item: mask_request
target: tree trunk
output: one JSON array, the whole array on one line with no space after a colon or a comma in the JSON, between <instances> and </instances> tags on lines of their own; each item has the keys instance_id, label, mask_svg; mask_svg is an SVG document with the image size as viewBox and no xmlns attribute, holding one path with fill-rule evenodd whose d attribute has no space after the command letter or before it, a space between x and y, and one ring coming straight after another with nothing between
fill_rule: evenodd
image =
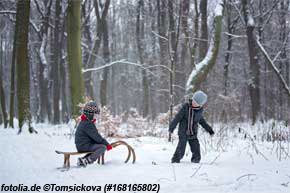
<instances>
[{"instance_id":1,"label":"tree trunk","mask_svg":"<svg viewBox=\"0 0 290 193\"><path fill-rule=\"evenodd\" d=\"M108 101L107 100L107 93L108 81L109 67L106 67L103 71L101 83L100 90L100 94L101 104L102 108L103 106L107 106ZM110 54L109 45L109 41L107 21L105 19L103 22L103 55L105 63L106 64L108 64L110 61Z\"/></svg>"},{"instance_id":2,"label":"tree trunk","mask_svg":"<svg viewBox=\"0 0 290 193\"><path fill-rule=\"evenodd\" d=\"M188 59L187 61L189 50L189 41L188 22L189 9L190 1L188 0L183 0L181 6L182 6L181 25L181 29L183 36L183 40L181 43L181 56L177 66L176 67L176 85L178 85L177 89L176 90L177 99L179 99L179 101L183 100L185 92L184 88L183 90L186 80L186 76L183 75L185 75L189 65L188 64Z\"/></svg>"},{"instance_id":3,"label":"tree trunk","mask_svg":"<svg viewBox=\"0 0 290 193\"><path fill-rule=\"evenodd\" d=\"M4 128L7 128L8 122L7 114L6 109L5 95L4 91L3 82L3 73L2 68L3 54L3 50L2 39L0 36L0 78L1 76L0 81L0 89L1 107L3 118L4 124Z\"/></svg>"},{"instance_id":4,"label":"tree trunk","mask_svg":"<svg viewBox=\"0 0 290 193\"><path fill-rule=\"evenodd\" d=\"M79 103L82 103L84 99L83 94L84 96L84 91L83 78L81 70L82 66L81 39L81 29L80 0L68 0L67 17L67 47L68 55L69 75L70 85L72 112L73 117L79 115Z\"/></svg>"},{"instance_id":5,"label":"tree trunk","mask_svg":"<svg viewBox=\"0 0 290 193\"><path fill-rule=\"evenodd\" d=\"M17 3L17 14L20 14L16 21L16 28L19 27L19 31L22 33L17 33L16 50L17 77L17 91L18 109L19 129L19 133L21 133L23 124L26 122L28 122L30 132L34 132L33 131L30 124L31 123L30 106L30 70L28 56L28 40L29 26L30 4L30 0L19 0Z\"/></svg>"},{"instance_id":6,"label":"tree trunk","mask_svg":"<svg viewBox=\"0 0 290 193\"><path fill-rule=\"evenodd\" d=\"M249 83L248 87L250 95L252 111L252 124L255 124L259 116L260 110L260 93L259 88L260 90L260 67L258 61L258 49L256 43L256 41L254 35L255 24L253 19L249 12L248 4L247 0L242 0L243 6L243 11L244 17L246 24L246 32L248 45L248 49L250 62L250 72Z\"/></svg>"},{"instance_id":7,"label":"tree trunk","mask_svg":"<svg viewBox=\"0 0 290 193\"><path fill-rule=\"evenodd\" d=\"M111 80L110 78L111 85L110 89L111 97L110 101L111 103L112 113L115 117L118 112L118 104L116 100L118 98L117 91L118 87L117 85L118 83L116 82L118 71L118 67L117 67L113 65L111 69ZM117 25L116 26L117 20L116 1L112 1L111 22L111 32L110 30L111 36L111 40L110 47L111 53L116 53L118 50L117 46L119 42L118 40L117 42L117 34L118 32L116 31ZM112 61L116 61L118 58L117 54L112 54Z\"/></svg>"},{"instance_id":8,"label":"tree trunk","mask_svg":"<svg viewBox=\"0 0 290 193\"><path fill-rule=\"evenodd\" d=\"M153 120L156 118L157 114L157 112L160 112L160 106L159 108L160 103L158 100L158 93L149 91L150 97L150 109L151 109L150 113ZM154 3L157 1L153 0L149 0L148 5L149 3L149 14L153 17L150 17L150 27L151 31L156 31L156 12L154 8ZM156 63L157 59L157 55L155 51L153 51L149 57L149 61L148 62L149 66L153 66ZM156 38L155 34L151 33L150 32L151 48L152 50L156 50L157 46ZM156 82L159 82L158 79L154 79L149 76L148 79L151 90L152 88L156 88ZM158 70L157 73L159 73Z\"/></svg>"},{"instance_id":9,"label":"tree trunk","mask_svg":"<svg viewBox=\"0 0 290 193\"><path fill-rule=\"evenodd\" d=\"M158 33L160 37L158 37L160 50L160 55L159 57L160 61L160 65L164 66L168 66L168 53L168 42L166 33L167 29L166 18L166 10L167 6L166 5L166 1L162 0L157 0L157 12L158 10L157 21ZM168 97L163 93L162 93L158 96L160 96L159 103L160 101L160 112L166 112L168 108L167 106L168 102ZM160 87L165 90L169 87L166 80L168 76L168 72L162 71L161 70L160 81Z\"/></svg>"},{"instance_id":10,"label":"tree trunk","mask_svg":"<svg viewBox=\"0 0 290 193\"><path fill-rule=\"evenodd\" d=\"M219 0L216 7L213 25L214 25L213 30L213 36L210 43L207 53L205 57L201 62L196 65L196 67L191 73L187 81L186 88L186 90L188 94L197 90L200 86L203 81L206 80L208 74L213 67L216 61L219 49L220 40L222 28L223 8L224 6L222 0Z\"/></svg>"},{"instance_id":11,"label":"tree trunk","mask_svg":"<svg viewBox=\"0 0 290 193\"><path fill-rule=\"evenodd\" d=\"M224 74L224 96L227 96L228 94L228 90L229 84L228 80L229 68L231 57L231 53L232 49L233 37L232 39L231 35L227 35L227 47L226 51L225 56ZM227 19L227 26L228 32L229 34L233 34L234 29L234 25L232 21L232 13L231 6L228 2L226 5ZM229 108L227 107L223 109L222 114L222 121L227 122L227 119L226 108Z\"/></svg>"},{"instance_id":12,"label":"tree trunk","mask_svg":"<svg viewBox=\"0 0 290 193\"><path fill-rule=\"evenodd\" d=\"M10 88L10 99L9 116L9 127L14 128L14 110L15 106L14 102L15 96L15 69L16 61L16 46L17 36L19 29L18 31L19 26L15 24L14 35L13 46L12 57L10 77L11 81ZM16 24L18 19L19 20L20 20L19 15L20 17L19 13L17 14L16 15Z\"/></svg>"},{"instance_id":13,"label":"tree trunk","mask_svg":"<svg viewBox=\"0 0 290 193\"><path fill-rule=\"evenodd\" d=\"M191 50L191 59L190 57L191 64L191 68L189 69L194 69L196 67L195 63L196 59L195 55L196 56L197 45L197 40L199 36L199 18L198 5L197 0L194 0L195 13L194 24L194 37L193 44Z\"/></svg>"},{"instance_id":14,"label":"tree trunk","mask_svg":"<svg viewBox=\"0 0 290 193\"><path fill-rule=\"evenodd\" d=\"M49 93L49 64L47 60L46 53L46 49L48 41L49 17L50 17L52 1L45 1L45 12L42 18L41 17L42 21L40 30L41 38L40 36L41 45L39 51L39 63L40 61L39 68L39 85L40 83L39 90L40 95L39 114L39 120L37 121L44 122L47 118L50 123L52 116Z\"/></svg>"},{"instance_id":15,"label":"tree trunk","mask_svg":"<svg viewBox=\"0 0 290 193\"><path fill-rule=\"evenodd\" d=\"M172 1L168 1L168 6L169 26L169 33L170 41L168 42L169 46L168 45L169 48L170 64L170 76L169 85L169 100L170 98L169 106L170 116L169 120L172 120L173 112L174 101L175 91L174 86L176 74L177 52L178 43L180 24L181 18L181 14L182 6L180 6L179 11L179 16L177 29L175 28L175 24L176 22L174 18L174 8L173 3Z\"/></svg>"},{"instance_id":16,"label":"tree trunk","mask_svg":"<svg viewBox=\"0 0 290 193\"><path fill-rule=\"evenodd\" d=\"M207 0L202 0L200 1L200 5L201 23L201 33L199 45L199 61L200 61L206 56L208 47L208 35L207 18Z\"/></svg>"},{"instance_id":17,"label":"tree trunk","mask_svg":"<svg viewBox=\"0 0 290 193\"><path fill-rule=\"evenodd\" d=\"M61 52L61 46L60 41L61 43L60 35L60 31L61 27L60 23L61 5L61 0L56 0L55 5L55 23L53 47L54 47L52 61L52 69L53 89L53 124L59 124L60 122L60 107L59 109L60 95L59 78L60 76L59 71Z\"/></svg>"},{"instance_id":18,"label":"tree trunk","mask_svg":"<svg viewBox=\"0 0 290 193\"><path fill-rule=\"evenodd\" d=\"M67 95L68 95L67 90L67 78L66 63L64 59L61 59L60 66L60 74L62 75L61 77L61 81L60 85L61 89L61 117L63 122L66 123L69 121L69 116L68 103L69 105L68 99L69 99Z\"/></svg>"},{"instance_id":19,"label":"tree trunk","mask_svg":"<svg viewBox=\"0 0 290 193\"><path fill-rule=\"evenodd\" d=\"M94 2L95 12L97 20L97 30L96 39L93 46L92 52L89 57L88 60L87 66L88 68L92 68L94 65L101 43L103 36L105 25L107 25L106 23L106 19L108 14L108 10L110 5L110 0L106 0L103 8L101 14L99 11L99 1L97 0L95 1ZM91 72L87 72L85 75L85 85L87 92L88 95L92 95L93 91L92 85L92 81ZM108 71L108 69L105 69L106 72L104 72L105 74L109 72ZM101 96L101 104L102 102L102 97L104 97L105 96ZM104 86L101 82L101 87ZM105 75L108 76L108 75L109 74Z\"/></svg>"},{"instance_id":20,"label":"tree trunk","mask_svg":"<svg viewBox=\"0 0 290 193\"><path fill-rule=\"evenodd\" d=\"M284 66L285 66L285 82L288 86L288 88L290 84L289 81L289 72L290 64L289 60L287 56L287 42L289 42L287 36L287 12L289 9L289 5L290 1L289 0L285 2L283 1L280 2L281 13L280 22L281 30L280 34L281 40L280 38L281 43L283 46L281 54L281 65ZM280 90L282 99L281 102L281 117L289 121L290 113L289 111L290 107L290 99L287 95L286 98L287 103L284 105L282 104L284 103L283 96L283 85L284 84L280 83ZM284 110L285 108L285 112Z\"/></svg>"},{"instance_id":21,"label":"tree trunk","mask_svg":"<svg viewBox=\"0 0 290 193\"><path fill-rule=\"evenodd\" d=\"M69 83L68 76L68 65L65 58L63 56L66 51L67 45L65 45L65 43L66 39L64 34L66 26L66 22L67 22L65 18L63 18L63 21L62 26L60 32L60 42L61 48L60 55L59 59L60 59L59 67L60 79L60 96L61 104L60 117L62 121L62 122L67 123L69 120L69 111L68 106L70 103L69 98L70 92L68 88Z\"/></svg>"},{"instance_id":22,"label":"tree trunk","mask_svg":"<svg viewBox=\"0 0 290 193\"><path fill-rule=\"evenodd\" d=\"M144 56L145 43L144 30L145 25L144 8L144 2L143 0L139 0L138 3L137 11L136 26L136 37L138 52L139 60L142 66L145 63ZM142 69L142 75L143 95L143 106L142 104L143 112L143 117L147 117L149 112L149 85L147 77L147 73L146 70Z\"/></svg>"},{"instance_id":23,"label":"tree trunk","mask_svg":"<svg viewBox=\"0 0 290 193\"><path fill-rule=\"evenodd\" d=\"M88 61L91 59L91 55L94 54L98 54L95 52L91 53L91 49L93 48L94 44L91 36L90 25L91 19L90 15L91 3L93 3L93 1L85 1L85 2L82 6L82 14L84 22L83 25L82 23L84 34L83 32L84 40L84 41L88 47L88 52L83 52L83 58L84 66L85 68L89 68L92 67L92 66L95 61ZM83 76L84 80L85 88L85 96L91 98L89 99L94 99L93 87L92 82L91 73L89 73Z\"/></svg>"}]
</instances>

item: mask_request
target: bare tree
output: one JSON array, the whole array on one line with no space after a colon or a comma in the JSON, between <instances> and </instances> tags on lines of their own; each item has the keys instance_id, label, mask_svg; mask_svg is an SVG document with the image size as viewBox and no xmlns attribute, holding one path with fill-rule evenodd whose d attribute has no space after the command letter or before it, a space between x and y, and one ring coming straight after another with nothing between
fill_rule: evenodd
<instances>
[{"instance_id":1,"label":"bare tree","mask_svg":"<svg viewBox=\"0 0 290 193\"><path fill-rule=\"evenodd\" d=\"M3 53L3 49L2 51L3 47L2 42L3 40L1 36L0 38L0 78L1 76L0 81L0 96L1 100L0 102L3 118L4 124L4 128L6 128L8 124L8 120L7 115L6 108L5 95L3 85L3 73L2 69ZM0 118L1 120L1 116Z\"/></svg>"},{"instance_id":2,"label":"bare tree","mask_svg":"<svg viewBox=\"0 0 290 193\"><path fill-rule=\"evenodd\" d=\"M258 54L258 49L256 43L254 31L255 29L255 24L254 19L251 14L249 8L248 4L248 0L242 0L243 11L245 24L246 26L246 33L247 37L248 49L250 64L250 76L248 82L248 88L249 90L252 107L252 124L255 124L258 118L259 118L260 108L260 77L260 68Z\"/></svg>"},{"instance_id":3,"label":"bare tree","mask_svg":"<svg viewBox=\"0 0 290 193\"><path fill-rule=\"evenodd\" d=\"M30 0L19 0L17 3L17 9L16 28L18 28L21 33L17 33L16 48L16 53L17 75L17 93L18 109L19 129L19 133L21 133L23 124L27 122L29 126L29 130L31 133L35 130L31 127L30 103L30 70L28 58L28 39L29 27L30 5Z\"/></svg>"},{"instance_id":4,"label":"bare tree","mask_svg":"<svg viewBox=\"0 0 290 193\"><path fill-rule=\"evenodd\" d=\"M177 86L175 91L176 95L176 98L180 100L183 99L184 93L185 95L185 90L184 86L186 81L186 76L184 76L189 66L190 60L187 59L189 55L189 42L190 38L189 31L188 18L189 14L190 2L189 0L183 0L181 3L181 16L180 21L180 33L179 37L181 45L180 44L181 49L180 58L176 66L176 73L175 71L176 77L176 83L175 83Z\"/></svg>"},{"instance_id":5,"label":"bare tree","mask_svg":"<svg viewBox=\"0 0 290 193\"><path fill-rule=\"evenodd\" d=\"M159 55L160 65L164 66L168 66L168 47L167 28L167 21L166 23L167 13L166 15L167 6L166 1L162 0L157 0L157 18L158 38L159 46L160 50ZM160 105L160 111L163 112L167 111L167 106L168 100L165 94L162 93L159 100L161 104ZM168 72L164 72L160 75L162 77L160 78L161 84L161 89L165 89L169 87L165 80L168 76Z\"/></svg>"},{"instance_id":6,"label":"bare tree","mask_svg":"<svg viewBox=\"0 0 290 193\"><path fill-rule=\"evenodd\" d=\"M204 59L196 65L196 67L191 73L187 81L186 88L187 93L193 92L197 90L200 86L201 83L206 79L208 74L213 67L216 62L217 57L219 49L221 32L222 30L222 22L224 5L222 1L220 0L219 0L216 7L213 25L213 32L211 41L206 55Z\"/></svg>"},{"instance_id":7,"label":"bare tree","mask_svg":"<svg viewBox=\"0 0 290 193\"><path fill-rule=\"evenodd\" d=\"M14 111L15 103L14 105L15 99L15 74L16 56L16 44L18 31L18 27L15 23L14 32L13 46L12 57L11 67L10 78L11 81L10 86L10 99L9 116L9 127L14 128ZM16 15L16 21L17 19L17 15L19 18L19 14Z\"/></svg>"},{"instance_id":8,"label":"bare tree","mask_svg":"<svg viewBox=\"0 0 290 193\"><path fill-rule=\"evenodd\" d=\"M194 68L195 68L196 53L198 42L197 40L199 36L199 17L200 13L198 9L198 4L197 0L194 0L194 8L195 12L194 25L193 24L194 30L194 38L192 42L191 53L190 64L191 62L191 69Z\"/></svg>"},{"instance_id":9,"label":"bare tree","mask_svg":"<svg viewBox=\"0 0 290 193\"><path fill-rule=\"evenodd\" d=\"M207 18L207 7L208 1L206 0L202 0L200 1L200 5L201 23L200 41L199 44L199 61L201 61L206 55L208 47L208 35Z\"/></svg>"},{"instance_id":10,"label":"bare tree","mask_svg":"<svg viewBox=\"0 0 290 193\"><path fill-rule=\"evenodd\" d=\"M60 110L59 106L60 98L60 89L59 85L60 81L59 82L60 72L59 74L60 69L60 65L61 47L61 32L60 34L61 26L61 17L60 19L61 11L61 0L56 0L55 3L55 25L54 32L53 43L52 47L54 47L54 49L52 57L52 69L53 89L53 123L56 124L60 123Z\"/></svg>"},{"instance_id":11,"label":"bare tree","mask_svg":"<svg viewBox=\"0 0 290 193\"><path fill-rule=\"evenodd\" d=\"M173 113L174 99L175 92L174 85L176 73L177 53L178 55L177 51L179 40L180 27L181 17L182 6L179 6L179 10L178 21L174 18L174 6L172 1L168 1L168 7L169 27L169 35L170 41L168 41L169 52L170 64L169 86L169 100L170 98L169 106L170 116L170 120L172 120ZM177 30L176 27L176 22L177 24Z\"/></svg>"},{"instance_id":12,"label":"bare tree","mask_svg":"<svg viewBox=\"0 0 290 193\"><path fill-rule=\"evenodd\" d=\"M234 3L230 0L226 3L225 7L227 20L227 37L226 42L227 44L225 56L224 73L223 71L224 79L224 90L223 94L225 97L228 96L228 92L229 82L228 78L229 74L229 67L231 62L232 52L233 43L234 39L233 35L235 31L236 25L239 19L239 16L238 16L233 19L234 15L233 16L232 9L233 5L231 4ZM225 110L224 108L221 117L222 115L222 120L226 122L227 122L226 108Z\"/></svg>"},{"instance_id":13,"label":"bare tree","mask_svg":"<svg viewBox=\"0 0 290 193\"><path fill-rule=\"evenodd\" d=\"M107 27L107 25L106 21L110 4L110 0L106 0L104 4L101 4L101 2L97 0L94 3L95 12L97 20L97 24L96 39L95 39L93 47L92 52L89 56L88 61L86 66L89 68L93 67L101 45L101 42L104 36L103 34ZM85 82L86 94L92 98L93 98L92 93L93 93L92 84L91 74L92 73L88 72L85 77ZM106 76L108 76L108 69L105 69L106 72L104 72L105 79L107 79ZM107 102L102 101L102 105ZM109 36L106 33L105 37ZM106 91L102 91L105 92L105 97L106 95ZM107 80L103 83L103 87L104 85L104 84Z\"/></svg>"},{"instance_id":14,"label":"bare tree","mask_svg":"<svg viewBox=\"0 0 290 193\"><path fill-rule=\"evenodd\" d=\"M80 23L81 18L80 11L80 0L69 0L68 4L67 15L67 28L68 34L67 41L68 59L69 69L70 89L71 93L72 115L76 117L79 113L79 103L83 102L84 98L83 99L84 92L83 79L81 71L82 62L81 47L81 27Z\"/></svg>"},{"instance_id":15,"label":"bare tree","mask_svg":"<svg viewBox=\"0 0 290 193\"><path fill-rule=\"evenodd\" d=\"M104 19L102 24L103 38L103 57L105 64L108 64L110 61L110 57L109 40L109 31L107 21L108 20ZM108 79L109 72L110 68L105 68L103 72L101 81L100 90L100 95L101 105L103 106L107 106L107 102Z\"/></svg>"},{"instance_id":16,"label":"bare tree","mask_svg":"<svg viewBox=\"0 0 290 193\"><path fill-rule=\"evenodd\" d=\"M138 51L139 59L140 62L143 66L145 63L144 52L145 46L144 23L145 23L144 12L144 2L143 0L139 0L138 3L137 9L136 28L136 38ZM149 85L147 77L147 73L145 69L143 69L142 71L142 75L143 95L143 116L146 117L148 116L149 110Z\"/></svg>"},{"instance_id":17,"label":"bare tree","mask_svg":"<svg viewBox=\"0 0 290 193\"><path fill-rule=\"evenodd\" d=\"M46 51L48 43L48 40L49 20L51 12L52 0L46 1L44 1L43 9L42 10L40 3L42 2L34 0L36 7L38 11L41 16L41 21L40 28L38 34L37 34L41 43L39 50L37 53L39 58L39 70L38 74L39 86L39 93L40 99L39 110L38 121L43 122L48 119L50 122L52 115L50 114L52 114L50 106L49 94L48 89L49 89L48 82L50 77L49 76L49 63L48 59L46 55Z\"/></svg>"}]
</instances>

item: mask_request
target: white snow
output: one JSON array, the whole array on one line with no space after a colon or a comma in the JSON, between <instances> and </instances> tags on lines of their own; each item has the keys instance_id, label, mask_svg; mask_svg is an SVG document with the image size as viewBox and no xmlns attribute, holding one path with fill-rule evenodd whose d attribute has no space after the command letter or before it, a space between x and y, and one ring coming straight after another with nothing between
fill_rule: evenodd
<instances>
[{"instance_id":1,"label":"white snow","mask_svg":"<svg viewBox=\"0 0 290 193\"><path fill-rule=\"evenodd\" d=\"M185 155L180 164L171 164L170 160L177 144L176 133L174 143L168 143L166 138L145 137L122 139L128 143L135 149L137 157L136 163L123 163L127 155L127 149L120 146L107 153L105 157L105 165L94 164L82 169L72 169L65 172L61 172L55 168L62 166L63 156L55 154L54 150L75 151L74 140L69 138L70 128L66 125L55 126L38 124L33 126L38 130L39 134L29 134L25 128L21 135L16 135L17 130L0 128L0 181L0 185L15 185L22 184L26 186L34 185L55 184L59 186L85 185L104 186L109 183L114 184L142 184L147 183L160 184L160 193L211 192L239 192L243 193L252 192L290 192L290 169L289 158L278 161L275 149L274 143L255 141L255 146L267 157L268 161L262 156L256 153L251 140L243 139L244 135L223 129L219 130L220 126L215 125L216 135L211 138L207 133L201 132L199 137L202 151L202 160L200 164L190 163L191 154L188 146ZM241 126L252 135L267 131L258 129L263 125L258 125L254 132L247 124ZM73 156L70 163L75 166L77 157ZM109 138L110 142L118 140ZM289 141L288 146L285 150L289 152Z\"/></svg>"},{"instance_id":2,"label":"white snow","mask_svg":"<svg viewBox=\"0 0 290 193\"><path fill-rule=\"evenodd\" d=\"M253 26L254 27L255 26L254 17L253 19L252 15L249 14L248 17L247 25L249 26Z\"/></svg>"},{"instance_id":3,"label":"white snow","mask_svg":"<svg viewBox=\"0 0 290 193\"><path fill-rule=\"evenodd\" d=\"M224 5L223 0L218 0L217 4L216 5L214 13L215 13L215 16L222 16L223 12L223 7Z\"/></svg>"}]
</instances>

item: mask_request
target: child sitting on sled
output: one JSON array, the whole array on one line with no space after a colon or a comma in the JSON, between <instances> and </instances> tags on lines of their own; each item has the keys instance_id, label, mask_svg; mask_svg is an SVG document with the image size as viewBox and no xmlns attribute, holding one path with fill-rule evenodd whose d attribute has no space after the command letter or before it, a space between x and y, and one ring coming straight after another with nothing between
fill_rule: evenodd
<instances>
[{"instance_id":1,"label":"child sitting on sled","mask_svg":"<svg viewBox=\"0 0 290 193\"><path fill-rule=\"evenodd\" d=\"M78 162L77 165L85 167L89 164L91 164L97 160L106 150L108 151L112 149L112 147L99 133L95 125L96 120L96 116L100 113L100 111L96 103L96 102L91 101L91 102L86 103L83 109L83 112L80 118L81 118L80 122L77 127L75 135L75 144L78 152L93 152L88 154L87 154L83 157L78 158Z\"/></svg>"}]
</instances>

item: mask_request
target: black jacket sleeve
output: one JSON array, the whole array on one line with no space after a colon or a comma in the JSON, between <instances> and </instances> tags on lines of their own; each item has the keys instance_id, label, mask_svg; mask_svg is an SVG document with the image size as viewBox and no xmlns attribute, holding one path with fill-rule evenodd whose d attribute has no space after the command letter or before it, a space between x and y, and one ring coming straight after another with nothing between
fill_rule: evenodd
<instances>
[{"instance_id":1,"label":"black jacket sleeve","mask_svg":"<svg viewBox=\"0 0 290 193\"><path fill-rule=\"evenodd\" d=\"M89 125L85 130L86 134L97 143L100 144L109 145L109 144L106 139L103 138L98 132L95 126L93 125Z\"/></svg>"},{"instance_id":2,"label":"black jacket sleeve","mask_svg":"<svg viewBox=\"0 0 290 193\"><path fill-rule=\"evenodd\" d=\"M214 134L214 131L213 130L208 124L205 120L204 118L201 118L199 122L200 126L201 124L202 126L210 135Z\"/></svg>"},{"instance_id":3,"label":"black jacket sleeve","mask_svg":"<svg viewBox=\"0 0 290 193\"><path fill-rule=\"evenodd\" d=\"M183 119L186 114L187 106L185 103L182 107L171 122L169 126L169 132L173 132L179 122Z\"/></svg>"}]
</instances>

